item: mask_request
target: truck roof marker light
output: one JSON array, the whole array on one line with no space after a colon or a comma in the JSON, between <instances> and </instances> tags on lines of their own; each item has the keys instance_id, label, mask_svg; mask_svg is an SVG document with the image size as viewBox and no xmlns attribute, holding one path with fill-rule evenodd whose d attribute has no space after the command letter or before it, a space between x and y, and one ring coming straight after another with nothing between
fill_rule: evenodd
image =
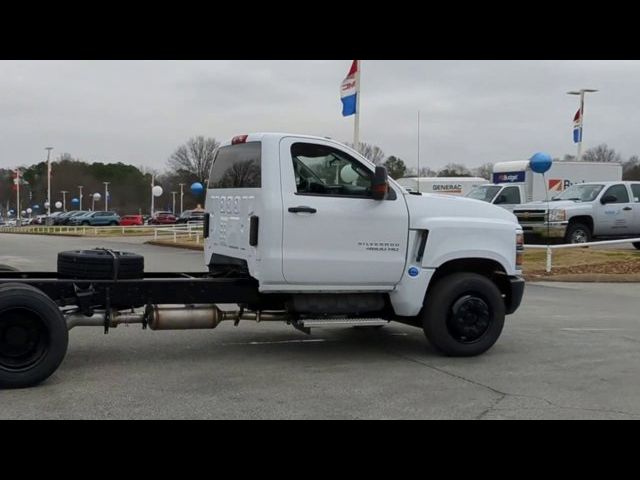
<instances>
[{"instance_id":1,"label":"truck roof marker light","mask_svg":"<svg viewBox=\"0 0 640 480\"><path fill-rule=\"evenodd\" d=\"M232 138L231 144L234 145L245 143L246 143L248 136L249 135L239 135Z\"/></svg>"}]
</instances>

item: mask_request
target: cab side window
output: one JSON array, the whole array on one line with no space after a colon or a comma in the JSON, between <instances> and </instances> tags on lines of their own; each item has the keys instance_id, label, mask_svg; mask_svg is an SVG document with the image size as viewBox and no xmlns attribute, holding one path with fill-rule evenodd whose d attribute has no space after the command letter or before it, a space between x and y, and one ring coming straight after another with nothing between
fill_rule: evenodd
<instances>
[{"instance_id":1,"label":"cab side window","mask_svg":"<svg viewBox=\"0 0 640 480\"><path fill-rule=\"evenodd\" d=\"M633 198L634 196L633 201L637 203L640 203L640 184L632 184L631 187Z\"/></svg>"},{"instance_id":2,"label":"cab side window","mask_svg":"<svg viewBox=\"0 0 640 480\"><path fill-rule=\"evenodd\" d=\"M291 146L291 151L297 191L298 195L317 195L359 197L372 197L371 189L373 173L353 157L337 149L324 145L301 143L296 143Z\"/></svg>"},{"instance_id":3,"label":"cab side window","mask_svg":"<svg viewBox=\"0 0 640 480\"><path fill-rule=\"evenodd\" d=\"M629 197L627 189L625 185L621 184L615 185L610 187L605 193L602 198L610 196L614 196L616 199L616 201L610 203L629 203Z\"/></svg>"},{"instance_id":4,"label":"cab side window","mask_svg":"<svg viewBox=\"0 0 640 480\"><path fill-rule=\"evenodd\" d=\"M521 204L520 191L518 187L506 187L501 194L506 199L501 203L508 204Z\"/></svg>"}]
</instances>

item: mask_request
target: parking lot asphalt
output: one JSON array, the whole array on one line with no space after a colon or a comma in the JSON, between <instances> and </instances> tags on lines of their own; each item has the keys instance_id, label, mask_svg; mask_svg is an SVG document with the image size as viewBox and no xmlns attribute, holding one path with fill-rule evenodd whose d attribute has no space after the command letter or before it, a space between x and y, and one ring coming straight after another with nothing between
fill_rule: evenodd
<instances>
[{"instance_id":1,"label":"parking lot asphalt","mask_svg":"<svg viewBox=\"0 0 640 480\"><path fill-rule=\"evenodd\" d=\"M636 284L577 284L555 283L528 284L522 306L515 315L507 317L503 335L490 351L476 358L455 359L438 356L428 345L421 330L394 323L379 330L359 330L341 327L316 328L310 337L282 323L242 323L237 327L225 322L213 331L155 332L121 326L104 335L100 329L79 327L71 331L68 355L58 371L41 386L23 390L0 391L0 419L53 418L300 419L640 419L640 316L638 312L640 287ZM142 245L140 239L97 241L93 239L0 235L0 261L28 270L54 269L57 250L106 246L145 254L148 270L202 271L202 253Z\"/></svg>"}]
</instances>

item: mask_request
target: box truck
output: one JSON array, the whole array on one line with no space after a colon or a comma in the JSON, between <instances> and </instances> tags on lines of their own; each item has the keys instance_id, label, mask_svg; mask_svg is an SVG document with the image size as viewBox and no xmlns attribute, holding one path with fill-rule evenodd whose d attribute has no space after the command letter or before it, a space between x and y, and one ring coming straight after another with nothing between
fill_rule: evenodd
<instances>
[{"instance_id":1,"label":"box truck","mask_svg":"<svg viewBox=\"0 0 640 480\"><path fill-rule=\"evenodd\" d=\"M498 205L510 211L517 205L534 201L544 201L547 197L551 199L561 193L573 184L594 181L620 181L622 177L622 167L621 163L597 162L553 162L551 169L543 176L532 171L528 161L519 161L499 162L494 165L492 179L493 183L476 187L465 196ZM547 193L545 186L549 189Z\"/></svg>"},{"instance_id":2,"label":"box truck","mask_svg":"<svg viewBox=\"0 0 640 480\"><path fill-rule=\"evenodd\" d=\"M465 196L475 187L490 183L486 179L478 177L406 177L398 180L398 183L410 192L431 193L437 193L461 196Z\"/></svg>"}]
</instances>

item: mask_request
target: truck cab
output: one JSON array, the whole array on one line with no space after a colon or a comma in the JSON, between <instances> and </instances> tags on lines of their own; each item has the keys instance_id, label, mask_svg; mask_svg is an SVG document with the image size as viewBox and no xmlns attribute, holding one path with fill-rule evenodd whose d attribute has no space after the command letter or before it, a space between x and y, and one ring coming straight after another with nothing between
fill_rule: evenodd
<instances>
[{"instance_id":1,"label":"truck cab","mask_svg":"<svg viewBox=\"0 0 640 480\"><path fill-rule=\"evenodd\" d=\"M387 176L385 168L376 166L350 148L328 138L276 133L259 133L238 136L222 144L216 152L207 188L205 227L205 261L217 276L240 272L256 281L264 302L272 308L283 308L295 315L377 316L422 326L436 348L450 354L477 354L491 346L501 331L503 315L514 312L521 300L524 284L521 278L522 231L512 213L486 203L453 196L408 192ZM467 314L480 322L480 327L470 319L468 329L463 319ZM431 323L428 317L440 319Z\"/></svg>"}]
</instances>

